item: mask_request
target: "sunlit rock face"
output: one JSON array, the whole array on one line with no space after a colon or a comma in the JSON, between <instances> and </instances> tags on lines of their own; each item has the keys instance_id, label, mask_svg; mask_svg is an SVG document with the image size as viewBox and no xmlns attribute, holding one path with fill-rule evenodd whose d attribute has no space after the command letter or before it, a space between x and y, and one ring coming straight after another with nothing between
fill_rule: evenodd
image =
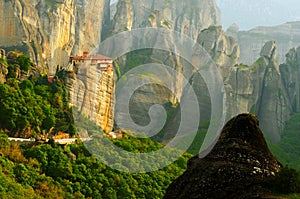
<instances>
[{"instance_id":1,"label":"sunlit rock face","mask_svg":"<svg viewBox=\"0 0 300 199\"><path fill-rule=\"evenodd\" d=\"M193 38L193 39L197 39L199 33L202 29L207 28L212 25L221 25L220 13L215 1L213 0L191 0L187 2L178 0L158 0L154 1L140 0L121 0L117 2L115 14L113 20L112 32L114 33L122 31L129 30L136 28L151 27L163 27L180 32Z\"/></svg>"},{"instance_id":2,"label":"sunlit rock face","mask_svg":"<svg viewBox=\"0 0 300 199\"><path fill-rule=\"evenodd\" d=\"M263 135L259 127L259 122L256 116L249 114L242 114L233 118L224 126L219 138L208 155L204 157L199 154L189 160L186 172L172 183L169 187L164 198L168 199L173 198L244 198L262 198L270 193L264 186L264 183L280 169L281 165L273 156L269 150Z\"/></svg>"},{"instance_id":3,"label":"sunlit rock face","mask_svg":"<svg viewBox=\"0 0 300 199\"><path fill-rule=\"evenodd\" d=\"M33 0L9 0L0 2L0 23L1 27L0 34L0 43L1 47L10 50L18 49L27 54L30 55L31 59L41 66L48 67L51 74L58 64L65 66L68 62L68 57L72 54L80 54L84 51L91 51L98 45L101 40L101 34L103 25L109 11L109 9L105 9L109 4L109 0L63 0L55 1Z\"/></svg>"},{"instance_id":4,"label":"sunlit rock face","mask_svg":"<svg viewBox=\"0 0 300 199\"><path fill-rule=\"evenodd\" d=\"M80 115L84 117L89 119L101 128L104 132L111 132L113 128L114 120L114 105L115 101L114 96L115 85L114 80L114 72L112 63L112 59L98 55L92 56L87 55L85 56L75 56L71 58L72 69L68 72L66 72L66 85L69 92L69 100L72 105Z\"/></svg>"}]
</instances>

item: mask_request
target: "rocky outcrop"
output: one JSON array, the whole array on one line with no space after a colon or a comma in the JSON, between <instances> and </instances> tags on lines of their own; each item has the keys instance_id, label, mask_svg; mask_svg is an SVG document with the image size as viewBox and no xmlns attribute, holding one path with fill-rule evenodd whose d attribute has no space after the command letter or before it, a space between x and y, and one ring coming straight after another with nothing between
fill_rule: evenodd
<instances>
[{"instance_id":1,"label":"rocky outcrop","mask_svg":"<svg viewBox=\"0 0 300 199\"><path fill-rule=\"evenodd\" d=\"M2 84L6 82L6 76L8 72L7 66L3 63L0 61L0 83L2 83Z\"/></svg>"},{"instance_id":2,"label":"rocky outcrop","mask_svg":"<svg viewBox=\"0 0 300 199\"><path fill-rule=\"evenodd\" d=\"M33 0L9 0L0 2L0 26L1 24L0 41L1 47L10 50L18 49L29 55L33 61L42 66L49 68L51 74L57 65L66 65L71 52L78 55L82 51L91 51L98 45L101 40L102 27L107 17L109 22L109 9L105 9L109 4L109 0L59 0L55 1Z\"/></svg>"},{"instance_id":3,"label":"rocky outcrop","mask_svg":"<svg viewBox=\"0 0 300 199\"><path fill-rule=\"evenodd\" d=\"M8 70L4 60L6 60L6 53L4 49L0 49L0 83L2 83L6 82L6 75L8 74Z\"/></svg>"},{"instance_id":4,"label":"rocky outcrop","mask_svg":"<svg viewBox=\"0 0 300 199\"><path fill-rule=\"evenodd\" d=\"M110 33L113 34L127 30L131 30L144 27L161 28L178 32L181 37L189 36L196 41L201 31L211 25L216 26L221 24L220 15L219 11L214 0L203 1L199 0L193 0L188 2L177 0L168 1L162 0L149 1L147 0L119 0L116 6L116 11L112 23L112 27ZM175 78L167 71L165 77L170 77L171 85L171 92L156 84L143 86L136 91L130 103L131 117L139 124L145 125L149 123L148 111L151 106L155 104L159 104L164 106L167 111L172 112L172 107L176 107L182 97L183 85L182 75ZM143 52L140 53L148 59L141 59L137 58L137 60L144 60L148 62L138 64L158 63L170 66L181 74L183 67L182 58L174 54L157 49L153 49L146 54ZM172 35L161 41L157 41L152 35L150 39L151 43L155 43L170 47L174 52L177 48L174 41L172 41ZM125 56L118 60L120 64L122 73L126 73L129 69L121 66L126 65L126 61L128 57ZM119 114L123 114L122 109ZM168 125L173 127L177 125L175 125ZM148 39L147 35L144 37ZM165 72L163 68L163 73ZM162 81L162 79L157 82Z\"/></svg>"},{"instance_id":5,"label":"rocky outcrop","mask_svg":"<svg viewBox=\"0 0 300 199\"><path fill-rule=\"evenodd\" d=\"M81 64L77 72L66 72L66 85L68 89L69 93L69 98L70 102L75 109L72 111L78 111L79 115L89 119L97 125L100 126L103 131L107 132L111 132L113 128L114 122L114 91L115 87L114 82L114 73L111 64L105 70L101 70L95 65L85 64ZM80 127L79 120L74 123Z\"/></svg>"},{"instance_id":6,"label":"rocky outcrop","mask_svg":"<svg viewBox=\"0 0 300 199\"><path fill-rule=\"evenodd\" d=\"M280 65L280 71L284 86L288 96L288 98L294 112L298 111L300 108L300 47L296 48L292 48L286 55L286 59L285 63Z\"/></svg>"},{"instance_id":7,"label":"rocky outcrop","mask_svg":"<svg viewBox=\"0 0 300 199\"><path fill-rule=\"evenodd\" d=\"M251 112L257 114L260 120L262 130L267 134L269 139L274 142L278 142L285 126L285 122L289 120L290 115L292 112L292 108L288 98L287 93L282 81L277 60L275 42L271 41L265 44L261 51L260 56L261 56L253 65L249 67L245 65L239 65L231 68L229 77L225 81L225 85L227 97L227 113L228 117L232 117L232 116L242 112Z\"/></svg>"},{"instance_id":8,"label":"rocky outcrop","mask_svg":"<svg viewBox=\"0 0 300 199\"><path fill-rule=\"evenodd\" d=\"M117 33L128 30L131 30L132 28L133 18L133 14L132 5L130 1L131 0L121 0L117 3L116 8L116 12L113 19L112 23L112 27L113 27L111 31L112 34Z\"/></svg>"},{"instance_id":9,"label":"rocky outcrop","mask_svg":"<svg viewBox=\"0 0 300 199\"><path fill-rule=\"evenodd\" d=\"M192 0L188 2L177 0L170 1L160 0L153 1L143 0L120 0L117 4L116 12L114 16L112 31L114 33L121 31L135 29L135 28L152 27L163 27L174 30L192 37L193 39L197 39L198 35L202 29L207 28L212 25L221 25L220 14L218 9L214 0L203 1L199 0Z\"/></svg>"},{"instance_id":10,"label":"rocky outcrop","mask_svg":"<svg viewBox=\"0 0 300 199\"><path fill-rule=\"evenodd\" d=\"M1 16L0 24L1 28L0 37L0 41L1 47L10 50L15 50L13 48L17 48L21 50L27 54L35 61L40 64L44 64L44 60L49 56L49 44L46 39L46 36L42 28L41 22L39 18L38 14L34 6L30 1L26 0L18 0L16 1L11 0L7 1L0 1L0 18Z\"/></svg>"},{"instance_id":11,"label":"rocky outcrop","mask_svg":"<svg viewBox=\"0 0 300 199\"><path fill-rule=\"evenodd\" d=\"M76 23L75 40L76 42L73 49L72 54L81 54L85 51L91 51L95 49L99 44L102 39L102 34L109 25L110 20L109 15L110 10L109 9L110 0L76 0Z\"/></svg>"},{"instance_id":12,"label":"rocky outcrop","mask_svg":"<svg viewBox=\"0 0 300 199\"><path fill-rule=\"evenodd\" d=\"M201 32L198 37L197 42L203 46L205 50L209 53L214 61L221 71L221 75L225 78L228 77L229 72L230 68L238 63L238 61L240 54L239 46L237 42L233 37L229 36L226 35L223 31L221 26L216 27L214 26L210 26L209 28L202 31Z\"/></svg>"},{"instance_id":13,"label":"rocky outcrop","mask_svg":"<svg viewBox=\"0 0 300 199\"><path fill-rule=\"evenodd\" d=\"M275 42L267 42L260 53L261 57L259 61L262 62L258 68L256 68L256 78L253 83L253 85L255 81L258 88L258 100L256 104L256 108L255 112L260 119L261 123L261 129L268 134L270 139L274 142L280 142L280 136L284 130L285 122L288 121L292 112L288 97L284 88L279 70L279 66L277 61L276 52Z\"/></svg>"},{"instance_id":14,"label":"rocky outcrop","mask_svg":"<svg viewBox=\"0 0 300 199\"><path fill-rule=\"evenodd\" d=\"M212 198L216 199L220 198L263 198L270 195L270 191L265 186L267 181L281 168L281 164L275 159L269 150L263 135L259 127L259 123L256 116L249 114L241 114L230 120L224 127L220 135L218 140L211 151L207 156L203 157L199 154L189 160L187 170L167 188L165 199L174 198Z\"/></svg>"}]
</instances>

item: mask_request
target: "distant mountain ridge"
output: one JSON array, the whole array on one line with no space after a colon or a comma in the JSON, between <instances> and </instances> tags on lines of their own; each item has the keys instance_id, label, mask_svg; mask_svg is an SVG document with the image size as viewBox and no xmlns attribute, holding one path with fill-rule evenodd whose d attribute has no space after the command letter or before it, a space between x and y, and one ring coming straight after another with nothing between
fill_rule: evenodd
<instances>
[{"instance_id":1,"label":"distant mountain ridge","mask_svg":"<svg viewBox=\"0 0 300 199\"><path fill-rule=\"evenodd\" d=\"M300 45L300 21L296 21L294 22L289 22L276 26L262 26L254 28L248 31L239 31L237 27L233 28L233 26L229 27L226 33L233 36L237 39L241 49L241 53L240 57L239 62L250 65L257 59L258 59L260 51L265 42L272 40L276 41L278 60L279 63L283 63L286 57L285 56L288 51L292 48L294 48Z\"/></svg>"}]
</instances>

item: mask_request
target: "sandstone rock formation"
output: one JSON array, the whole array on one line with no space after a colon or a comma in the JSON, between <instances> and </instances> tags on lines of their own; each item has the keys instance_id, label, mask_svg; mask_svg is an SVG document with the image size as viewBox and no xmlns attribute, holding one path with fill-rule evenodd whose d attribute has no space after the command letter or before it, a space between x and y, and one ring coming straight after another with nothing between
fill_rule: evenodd
<instances>
[{"instance_id":1,"label":"sandstone rock formation","mask_svg":"<svg viewBox=\"0 0 300 199\"><path fill-rule=\"evenodd\" d=\"M137 3L133 0L123 0L118 2L112 25L112 29L111 33L117 33L126 30L144 27L164 28L180 32L180 34L189 36L198 42L208 53L219 69L223 78L226 94L226 109L227 119L237 114L244 112L252 112L258 115L261 121L261 127L264 132L268 133L268 138L275 142L279 141L286 122L289 118L292 111L292 96L296 96L296 88L291 88L292 82L298 81L296 75L283 77L280 70L287 74L293 70L289 65L283 69L279 69L278 56L278 44L274 42L269 42L266 37L259 41L259 51L249 66L237 63L243 62L243 58L240 59L241 52L239 43L241 32L238 32L238 27L235 23L228 31L229 35L225 33L220 26L219 12L214 1L193 1L188 3L173 1L168 2L164 1L144 1ZM175 107L182 97L183 93L182 80L176 79L174 82L174 92L172 96L167 92L159 91L150 85L140 88L132 98L133 100L130 105L132 117L136 119L137 123L146 124L149 122L147 115L150 107L154 104L162 104L169 112L168 101ZM200 123L211 118L210 95L202 78L195 73L189 80L198 96L200 110L202 115ZM177 71L183 71L183 60L173 55L157 50L152 50L148 57L148 62L158 62L172 67ZM177 123L180 123L179 106L173 112L170 119L165 127L167 133L175 131L174 127L178 127ZM279 26L273 34L278 38L285 34L279 31ZM120 60L121 66L126 64L126 57ZM297 24L290 24L290 28L297 29ZM257 44L252 41L246 44L250 46ZM121 69L123 73L127 72L126 69ZM246 56L253 56L249 52ZM208 10L213 11L207 14ZM176 10L180 7L184 9ZM194 24L196 20L199 24ZM288 86L290 91L286 90Z\"/></svg>"},{"instance_id":2,"label":"sandstone rock formation","mask_svg":"<svg viewBox=\"0 0 300 199\"><path fill-rule=\"evenodd\" d=\"M107 17L109 21L109 9L105 9L109 4L109 0L63 0L55 1L33 0L9 0L0 2L0 23L1 27L0 38L0 46L8 50L18 49L29 55L38 65L50 68L50 73L53 73L57 65L66 65L71 52L78 54L84 51L91 51L98 45L101 40L102 27L107 23L104 22Z\"/></svg>"},{"instance_id":3,"label":"sandstone rock formation","mask_svg":"<svg viewBox=\"0 0 300 199\"><path fill-rule=\"evenodd\" d=\"M18 48L24 52L30 55L31 58L38 63L44 64L43 59L46 59L49 54L49 43L45 40L46 36L44 32L37 12L34 6L30 1L26 0L20 0L16 1L0 1L0 18L1 16L0 24L1 28L0 37L0 43L2 48L5 48L9 51L7 48ZM45 52L45 54L42 53Z\"/></svg>"},{"instance_id":4,"label":"sandstone rock formation","mask_svg":"<svg viewBox=\"0 0 300 199\"><path fill-rule=\"evenodd\" d=\"M221 25L220 13L214 0L203 1L201 0L192 0L188 2L177 0L168 1L164 0L149 1L145 0L120 0L117 4L116 12L113 19L112 32L114 33L126 30L131 30L132 28L155 27L163 27L180 32L180 33L185 34L197 40L198 35L202 29L207 28L212 25Z\"/></svg>"},{"instance_id":5,"label":"sandstone rock formation","mask_svg":"<svg viewBox=\"0 0 300 199\"><path fill-rule=\"evenodd\" d=\"M261 120L261 129L268 133L272 141L278 141L290 114L300 108L299 74L300 60L300 48L290 50L285 64L279 66L278 61L283 62L283 56L295 43L299 43L299 22L288 23L277 27L268 28L262 27L242 32L234 25L225 33L219 25L221 24L220 15L215 0L192 0L188 2L177 0L170 1L166 0L119 0L110 17L109 0L58 0L54 1L36 0L8 0L0 2L0 47L10 50L16 48L28 54L39 65L54 68L58 65L66 65L70 54L80 54L84 51L91 51L97 46L101 39L123 31L146 27L164 28L171 32L176 30L183 37L187 35L200 44L209 54L220 70L223 78L226 92L227 118L242 112L255 112ZM137 90L129 105L133 119L142 124L147 124L149 107L154 104L161 104L168 110L171 116L165 128L174 133L173 127L177 127L180 118L178 105L183 96L183 80L179 75L172 83L173 94L167 89L155 85L146 85ZM202 116L200 122L210 119L211 111L210 95L207 90L205 83L197 71L188 77L198 97ZM183 72L184 60L174 53L153 49L146 55L148 63L158 63L170 66L177 71ZM162 41L158 41L154 38L149 38L149 42L156 43L162 42L176 52L176 46L174 41L166 43L172 39L167 38ZM120 70L123 74L133 67L126 67L127 59L126 55L119 59ZM107 88L111 87L113 83L105 83ZM90 86L99 86L98 81ZM5 74L5 67L2 67L2 73ZM85 86L78 84L78 89ZM94 92L93 97L100 97ZM268 40L276 40L276 44ZM250 65L237 64L242 62ZM169 77L170 73L164 76ZM83 101L78 97L79 102ZM102 114L106 114L105 110Z\"/></svg>"},{"instance_id":6,"label":"sandstone rock formation","mask_svg":"<svg viewBox=\"0 0 300 199\"><path fill-rule=\"evenodd\" d=\"M70 102L74 108L73 112L74 111L78 111L79 115L89 119L97 125L100 126L103 131L107 132L111 132L113 128L114 120L114 91L115 87L114 78L114 73L112 63L110 63L104 68L100 67L96 64L91 64L89 61L91 60L85 60L84 63L78 65L78 67L73 71L66 72L66 85L69 92L69 98Z\"/></svg>"},{"instance_id":7,"label":"sandstone rock formation","mask_svg":"<svg viewBox=\"0 0 300 199\"><path fill-rule=\"evenodd\" d=\"M259 127L259 123L256 116L249 114L241 114L230 120L224 127L220 135L218 140L213 147L211 151L206 157L202 157L201 154L197 155L189 160L187 170L177 179L170 185L166 192L165 199L176 198L212 198L216 199L220 198L263 198L271 193L264 186L267 180L272 176L281 168L281 164L275 159L269 150L263 135Z\"/></svg>"},{"instance_id":8,"label":"sandstone rock formation","mask_svg":"<svg viewBox=\"0 0 300 199\"><path fill-rule=\"evenodd\" d=\"M5 83L6 81L6 76L8 72L7 66L4 64L0 62L0 83Z\"/></svg>"},{"instance_id":9,"label":"sandstone rock formation","mask_svg":"<svg viewBox=\"0 0 300 199\"><path fill-rule=\"evenodd\" d=\"M253 80L258 83L259 81L258 89L259 87L258 96L258 100L256 104L256 108L255 112L260 119L261 123L261 127L263 131L269 134L270 139L274 142L280 142L280 136L284 129L285 123L290 117L291 112L292 114L291 106L288 100L288 97L283 85L276 56L276 51L275 42L267 42L260 53L261 57L262 64L257 69L257 78Z\"/></svg>"},{"instance_id":10,"label":"sandstone rock formation","mask_svg":"<svg viewBox=\"0 0 300 199\"><path fill-rule=\"evenodd\" d=\"M6 58L6 53L4 49L0 49L0 83L4 83L6 80L6 78L5 78L8 72L7 65L6 67L5 63L3 63Z\"/></svg>"}]
</instances>

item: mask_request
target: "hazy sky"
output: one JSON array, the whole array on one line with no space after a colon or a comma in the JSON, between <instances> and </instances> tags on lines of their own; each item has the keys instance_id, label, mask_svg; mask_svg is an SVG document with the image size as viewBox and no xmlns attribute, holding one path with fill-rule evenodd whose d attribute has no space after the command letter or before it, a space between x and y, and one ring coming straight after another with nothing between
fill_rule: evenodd
<instances>
[{"instance_id":1,"label":"hazy sky","mask_svg":"<svg viewBox=\"0 0 300 199\"><path fill-rule=\"evenodd\" d=\"M239 25L240 29L244 30L250 29L256 26L264 25L276 25L284 23L290 21L300 21L300 0L216 0L219 7L221 11L223 27L225 29L233 23L235 22Z\"/></svg>"},{"instance_id":2,"label":"hazy sky","mask_svg":"<svg viewBox=\"0 0 300 199\"><path fill-rule=\"evenodd\" d=\"M272 26L281 24L286 22L293 21L300 21L300 0L216 0L217 3L221 11L222 18L223 28L226 29L234 22L238 24L241 30L245 30L253 28L257 26L266 25ZM113 3L118 0L112 0ZM183 1L189 1L185 0Z\"/></svg>"}]
</instances>

